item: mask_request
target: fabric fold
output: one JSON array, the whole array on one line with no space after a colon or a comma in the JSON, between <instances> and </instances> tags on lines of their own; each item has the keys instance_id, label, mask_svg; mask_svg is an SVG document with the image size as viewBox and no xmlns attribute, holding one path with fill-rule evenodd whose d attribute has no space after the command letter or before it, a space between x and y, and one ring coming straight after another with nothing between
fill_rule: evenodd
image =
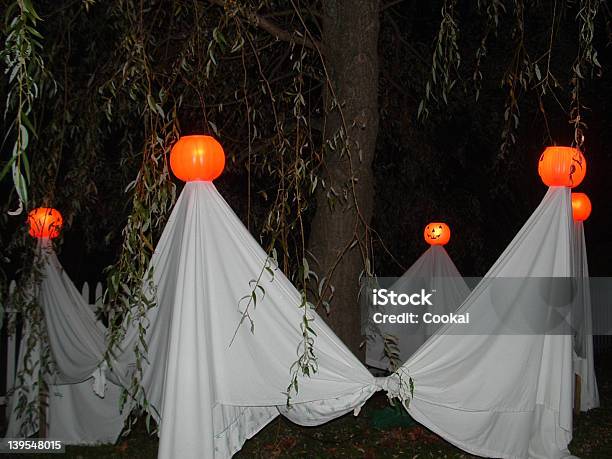
<instances>
[{"instance_id":1,"label":"fabric fold","mask_svg":"<svg viewBox=\"0 0 612 459\"><path fill-rule=\"evenodd\" d=\"M352 411L356 413L374 392L385 389L388 397L403 399L409 412L418 421L469 453L496 457L565 457L571 434L571 336L561 335L506 335L486 334L454 335L447 325L430 338L396 373L386 378L374 378L314 311L308 310L309 326L316 334L314 343L317 371L307 376L297 374L298 390L287 405L287 389L292 380L292 366L303 350L302 322L304 313L301 295L268 257L210 182L187 183L175 206L152 259L153 280L150 292L158 305L146 311L148 359L143 364L143 386L154 417L160 422L159 458L200 457L203 452L218 458L231 457L244 443L280 413L299 425L318 425ZM490 314L491 278L570 277L572 273L569 192L566 188L552 188L529 220L490 271L457 311ZM137 324L131 324L109 375L126 382L134 369L134 347L138 339ZM408 378L414 379L414 398L408 403L411 394ZM509 310L527 305L508 303ZM530 303L528 294L516 300Z\"/></svg>"},{"instance_id":2,"label":"fabric fold","mask_svg":"<svg viewBox=\"0 0 612 459\"><path fill-rule=\"evenodd\" d=\"M470 334L455 334L452 325L442 327L413 354L399 370L386 378L374 378L313 310L306 309L299 292L269 258L210 182L188 182L177 202L151 260L152 282L144 284L157 306L145 311L147 358L143 363L142 383L152 416L160 423L159 458L231 457L244 443L280 414L301 425L318 425L350 412L357 413L372 394L383 389L389 398L401 398L412 417L447 440L472 454L506 458L567 458L572 424L572 337L564 334L507 335L471 330ZM40 292L54 358L60 360L56 389L50 398L50 432L69 443L111 441L121 431L123 416L117 412L120 388L112 382L128 387L135 370L135 347L139 339L138 323L128 324L125 338L108 371L101 361L105 332L76 291L51 252ZM572 235L569 189L551 188L537 209L485 277L456 311L491 315L491 295L495 278L572 278L575 268L570 242ZM304 376L293 364L305 350L302 328L305 311L312 334L316 371ZM509 313L533 306L528 292L504 304ZM414 398L411 390L408 378L414 379ZM549 282L545 294L555 294ZM290 384L298 389L287 393ZM105 393L104 400L94 393Z\"/></svg>"},{"instance_id":3,"label":"fabric fold","mask_svg":"<svg viewBox=\"0 0 612 459\"><path fill-rule=\"evenodd\" d=\"M508 458L558 458L570 456L567 448L572 436L572 336L564 334L483 334L475 324L468 335L457 330L463 325L451 324L441 329L420 348L402 367L414 380L414 398L406 408L414 418L455 445L475 455ZM567 279L573 276L571 245L572 230L570 196L569 188L551 187L542 202L490 270L457 311L478 317L497 312L530 311L530 305L540 304L540 299L528 294L519 295L506 302L491 303L495 295L496 279L513 278L526 285L534 278ZM529 320L541 320L536 310ZM544 293L551 295L555 291L548 289ZM519 287L515 291L530 291Z\"/></svg>"},{"instance_id":4,"label":"fabric fold","mask_svg":"<svg viewBox=\"0 0 612 459\"><path fill-rule=\"evenodd\" d=\"M434 299L434 305L422 310L440 314L447 314L455 311L467 297L470 291L461 275L443 246L430 246L408 270L388 288L396 293L406 293L410 294L422 291L435 292ZM390 336L397 339L400 361L405 362L431 336L436 332L439 326L431 324L408 325L400 323L375 324L371 322L374 312L380 312L384 314L396 314L399 306L387 305L385 306L371 306L367 318L370 323L367 330L368 339L366 345L366 363L374 368L385 369L390 368L390 363L384 351L384 336ZM410 309L404 308L401 312L422 312L416 308Z\"/></svg>"},{"instance_id":5,"label":"fabric fold","mask_svg":"<svg viewBox=\"0 0 612 459\"><path fill-rule=\"evenodd\" d=\"M92 386L94 393L98 396L102 398L105 396L105 391L107 386L106 381L106 371L109 369L107 364L104 360L94 371L92 375L93 381Z\"/></svg>"},{"instance_id":6,"label":"fabric fold","mask_svg":"<svg viewBox=\"0 0 612 459\"><path fill-rule=\"evenodd\" d=\"M318 425L359 408L378 389L374 378L311 308L306 310L313 335L317 371L306 377L293 365L304 350L302 329L304 309L301 295L263 250L210 182L189 182L185 186L173 210L152 258L153 284L149 292L156 300L156 307L148 310L144 319L148 326L145 339L149 351L147 361L143 362L143 387L153 415L160 424L159 458L200 457L205 452L217 458L230 457L244 442L280 413L300 425ZM131 324L112 367L111 377L127 385L135 360L134 348L138 341L137 324ZM297 391L291 391L288 405L288 388L293 380L292 368L297 370Z\"/></svg>"},{"instance_id":7,"label":"fabric fold","mask_svg":"<svg viewBox=\"0 0 612 459\"><path fill-rule=\"evenodd\" d=\"M576 304L574 308L575 315L574 324L576 331L574 339L574 350L573 359L574 373L580 377L580 411L587 411L600 406L594 363L594 357L592 327L592 313L588 266L583 221L575 221L572 244L574 267L576 273L577 287Z\"/></svg>"},{"instance_id":8,"label":"fabric fold","mask_svg":"<svg viewBox=\"0 0 612 459\"><path fill-rule=\"evenodd\" d=\"M121 433L127 413L120 413L120 387L106 383L106 364L103 360L106 344L106 331L64 271L48 239L41 239L39 246L42 279L37 289L38 301L42 309L55 373L47 376L49 389L47 396L48 401L47 418L49 436L69 444L91 444L115 442ZM9 424L6 436L11 437L29 436L38 430L38 419L35 415L34 425L24 425L24 419L19 419L16 407L17 399L25 397L31 402L38 399L40 390L35 378L26 377L22 387L17 387L11 399ZM40 358L40 343L36 344L33 354L27 355L25 344L30 333L26 323L20 347L18 371L22 371L26 360L30 366ZM34 369L39 372L37 364Z\"/></svg>"}]
</instances>

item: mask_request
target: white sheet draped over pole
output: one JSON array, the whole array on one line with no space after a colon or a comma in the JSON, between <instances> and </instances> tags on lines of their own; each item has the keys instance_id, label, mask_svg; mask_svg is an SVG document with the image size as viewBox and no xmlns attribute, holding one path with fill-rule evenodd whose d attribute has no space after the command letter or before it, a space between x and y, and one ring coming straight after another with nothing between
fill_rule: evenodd
<instances>
[{"instance_id":1,"label":"white sheet draped over pole","mask_svg":"<svg viewBox=\"0 0 612 459\"><path fill-rule=\"evenodd\" d=\"M293 362L297 359L302 341L302 296L277 268L272 275L264 268L270 260L210 182L188 182L178 200L151 261L156 306L146 312L148 359L143 364L143 385L153 416L160 422L159 458L229 457L279 413L302 425L317 425L361 407L376 390L382 389L406 399L406 392L399 387L400 376L407 373L415 378L415 393L408 410L420 422L466 451L485 456L512 458L554 458L568 456L567 445L571 439L572 359L572 337L567 335L452 335L448 326L439 331L418 350L397 373L388 378L374 378L314 312L310 311L318 371L309 377L299 376L299 392L292 396L290 409L286 405L286 392ZM491 313L491 284L493 278L568 277L572 275L569 189L551 188L538 208L487 275L459 309L477 315ZM135 357L132 350L138 338L137 324L131 323L111 376L124 384L130 383ZM247 309L254 326L252 333L249 318L239 325L252 291L256 292L258 302ZM526 304L509 304L508 309L521 308Z\"/></svg>"},{"instance_id":2,"label":"white sheet draped over pole","mask_svg":"<svg viewBox=\"0 0 612 459\"><path fill-rule=\"evenodd\" d=\"M48 240L42 240L42 248L45 259L41 272L43 279L40 286L39 299L40 303L43 308L50 346L56 369L54 384L68 384L81 382L95 376L104 378L104 373L95 371L101 364L106 347L106 330L103 324L97 320L94 313L72 282L61 265Z\"/></svg>"},{"instance_id":3,"label":"white sheet draped over pole","mask_svg":"<svg viewBox=\"0 0 612 459\"><path fill-rule=\"evenodd\" d=\"M414 398L407 409L415 419L466 451L483 456L510 458L559 458L569 456L572 422L572 336L568 334L481 334L475 328L470 335L454 334L456 325L445 326L430 339L390 378L374 378L315 313L310 311L317 371L309 376L298 376L298 392L293 394L290 408L286 404L292 366L303 349L301 294L274 265L210 182L187 183L172 213L151 262L157 306L146 312L148 360L144 362L143 386L160 428L159 458L229 457L279 413L302 425L318 425L361 407L375 391L383 389L406 400L406 392L398 387L399 375L409 374L415 381ZM71 443L114 441L124 422L118 411L118 386L108 383L104 400L92 393L92 374L104 373L100 363L105 346L105 332L59 265L52 252L44 265L40 296L54 359L58 361L58 374L50 391L49 436ZM457 311L477 316L504 313L492 302L495 279L567 278L574 275L569 188L551 188L537 209L485 277ZM129 386L135 362L133 347L139 338L136 324L132 323L109 377ZM528 292L505 304L508 313L526 311L539 300ZM554 286L534 294L547 297L555 293ZM253 291L257 297L256 305L247 301Z\"/></svg>"},{"instance_id":4,"label":"white sheet draped over pole","mask_svg":"<svg viewBox=\"0 0 612 459\"><path fill-rule=\"evenodd\" d=\"M445 314L453 312L460 306L467 297L470 290L443 246L430 246L421 256L389 289L397 293L412 293L422 291L434 292L435 314ZM371 366L383 369L389 369L389 361L384 351L384 335L390 335L397 338L401 361L405 362L427 339L435 333L434 326L421 323L419 326L399 323L375 324L376 330L368 339L366 349L366 363ZM388 306L379 306L379 312L386 314L396 314L399 306ZM370 310L368 319L371 320L374 310ZM413 313L416 309L409 309ZM423 313L427 310L424 306Z\"/></svg>"},{"instance_id":5,"label":"white sheet draped over pole","mask_svg":"<svg viewBox=\"0 0 612 459\"><path fill-rule=\"evenodd\" d=\"M588 266L583 221L575 221L572 244L574 252L573 256L577 281L577 312L578 322L574 345L574 372L579 375L581 380L580 389L580 410L584 412L599 406L599 397L594 366L592 326L592 316Z\"/></svg>"},{"instance_id":6,"label":"white sheet draped over pole","mask_svg":"<svg viewBox=\"0 0 612 459\"><path fill-rule=\"evenodd\" d=\"M372 394L381 388L377 381L316 314L309 309L310 327L316 334L314 345L318 371L309 377L299 376L297 394L293 394L290 408L286 407L292 365L297 360L302 344L302 297L282 272L274 267L266 254L210 182L188 182L178 199L151 261L156 289L157 307L149 310L147 317L148 362L144 363L143 385L154 416L160 420L160 441L158 458L230 457L251 437L280 413L301 425L317 425L361 407ZM139 336L135 324L128 331L123 347L124 351L113 365L113 376L125 383L129 380L134 360L133 348ZM240 323L253 290L257 296L257 303L248 305L249 318ZM265 266L272 267L273 274L269 273Z\"/></svg>"},{"instance_id":7,"label":"white sheet draped over pole","mask_svg":"<svg viewBox=\"0 0 612 459\"><path fill-rule=\"evenodd\" d=\"M462 325L452 324L445 327L423 345L401 368L414 377L415 391L408 410L415 419L453 444L475 455L506 458L559 458L570 456L567 448L572 436L572 399L573 383L571 335L514 335L478 334L479 330L474 328L474 335L455 334ZM542 202L484 278L474 289L457 312L468 312L475 317L490 315L496 278L521 278L528 282L530 278L568 278L572 276L572 255L571 251L572 221L569 188L551 187ZM515 307L529 312L529 297L518 296L523 303L508 302L508 313Z\"/></svg>"},{"instance_id":8,"label":"white sheet draped over pole","mask_svg":"<svg viewBox=\"0 0 612 459\"><path fill-rule=\"evenodd\" d=\"M49 344L54 363L55 373L49 377L48 410L48 438L60 439L69 444L86 444L115 442L123 427L124 417L119 411L120 388L105 381L105 364L102 359L106 348L106 331L62 268L49 240L45 239L40 241L39 253L42 258L41 273L42 278L38 290L38 301L43 311ZM20 437L22 420L18 419L13 402L7 436ZM21 370L25 356L25 343L29 335L26 326L19 355ZM29 386L28 397L39 397L39 388L31 381L25 386ZM33 426L22 433L31 435L37 429ZM29 361L40 358L38 354L29 357ZM12 399L19 396L19 389Z\"/></svg>"}]
</instances>

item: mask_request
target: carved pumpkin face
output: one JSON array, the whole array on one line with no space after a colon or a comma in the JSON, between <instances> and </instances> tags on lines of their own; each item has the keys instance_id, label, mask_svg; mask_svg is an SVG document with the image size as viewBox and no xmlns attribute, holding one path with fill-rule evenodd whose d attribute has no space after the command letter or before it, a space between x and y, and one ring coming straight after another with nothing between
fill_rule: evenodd
<instances>
[{"instance_id":1,"label":"carved pumpkin face","mask_svg":"<svg viewBox=\"0 0 612 459\"><path fill-rule=\"evenodd\" d=\"M47 238L51 239L59 236L60 231L63 223L63 219L59 211L55 209L40 207L32 210L28 215L29 234L34 237L39 238Z\"/></svg>"},{"instance_id":2,"label":"carved pumpkin face","mask_svg":"<svg viewBox=\"0 0 612 459\"><path fill-rule=\"evenodd\" d=\"M575 187L581 183L586 174L586 160L578 148L568 147L551 146L546 148L539 159L538 172L543 182L548 186L556 186Z\"/></svg>"},{"instance_id":3,"label":"carved pumpkin face","mask_svg":"<svg viewBox=\"0 0 612 459\"><path fill-rule=\"evenodd\" d=\"M589 217L591 213L592 207L590 200L586 194L582 193L572 193L571 197L572 205L572 209L573 219L576 221L585 221Z\"/></svg>"},{"instance_id":4,"label":"carved pumpkin face","mask_svg":"<svg viewBox=\"0 0 612 459\"><path fill-rule=\"evenodd\" d=\"M181 180L188 182L191 181L211 181L215 179L222 173L225 163L225 157L223 149L217 140L210 136L204 135L191 135L181 137L171 150L170 159L171 168L175 176Z\"/></svg>"},{"instance_id":5,"label":"carved pumpkin face","mask_svg":"<svg viewBox=\"0 0 612 459\"><path fill-rule=\"evenodd\" d=\"M431 245L444 245L449 242L451 233L448 225L444 223L438 222L433 222L428 224L425 228L424 233L424 238L427 243Z\"/></svg>"}]
</instances>

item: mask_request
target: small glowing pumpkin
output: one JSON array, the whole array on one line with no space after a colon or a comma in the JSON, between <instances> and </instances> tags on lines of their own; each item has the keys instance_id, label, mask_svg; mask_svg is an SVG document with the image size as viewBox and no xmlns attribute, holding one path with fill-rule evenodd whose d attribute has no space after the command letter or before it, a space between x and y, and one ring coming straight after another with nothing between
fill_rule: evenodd
<instances>
[{"instance_id":1,"label":"small glowing pumpkin","mask_svg":"<svg viewBox=\"0 0 612 459\"><path fill-rule=\"evenodd\" d=\"M555 186L576 187L582 182L586 174L587 161L579 149L571 147L553 146L548 146L540 157L538 167L538 172L543 182L548 186Z\"/></svg>"},{"instance_id":2,"label":"small glowing pumpkin","mask_svg":"<svg viewBox=\"0 0 612 459\"><path fill-rule=\"evenodd\" d=\"M444 245L448 243L450 239L451 233L449 226L447 224L440 222L433 222L428 224L425 228L424 233L424 238L427 243L431 245Z\"/></svg>"},{"instance_id":3,"label":"small glowing pumpkin","mask_svg":"<svg viewBox=\"0 0 612 459\"><path fill-rule=\"evenodd\" d=\"M222 173L225 163L225 155L222 147L219 142L212 137L207 135L190 135L181 137L173 147L170 154L170 165L173 172L176 177L186 182L193 181L211 181L215 179Z\"/></svg>"},{"instance_id":4,"label":"small glowing pumpkin","mask_svg":"<svg viewBox=\"0 0 612 459\"><path fill-rule=\"evenodd\" d=\"M50 239L58 237L63 224L63 218L58 210L51 208L39 207L41 208L36 208L29 212L27 220L29 227L29 234L36 238L48 238Z\"/></svg>"},{"instance_id":5,"label":"small glowing pumpkin","mask_svg":"<svg viewBox=\"0 0 612 459\"><path fill-rule=\"evenodd\" d=\"M576 221L584 221L589 218L592 210L592 205L590 200L586 194L577 192L578 193L572 193L571 198L573 219Z\"/></svg>"}]
</instances>

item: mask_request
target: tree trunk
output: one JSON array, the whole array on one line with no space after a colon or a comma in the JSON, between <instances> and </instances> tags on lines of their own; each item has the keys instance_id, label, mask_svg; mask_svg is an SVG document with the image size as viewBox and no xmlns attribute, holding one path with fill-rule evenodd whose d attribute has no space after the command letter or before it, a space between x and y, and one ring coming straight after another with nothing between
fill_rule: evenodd
<instances>
[{"instance_id":1,"label":"tree trunk","mask_svg":"<svg viewBox=\"0 0 612 459\"><path fill-rule=\"evenodd\" d=\"M322 276L333 274L328 278L335 290L330 306L330 313L322 315L332 328L351 350L359 355L361 351L360 310L358 302L359 280L367 259L367 230L373 211L373 177L372 166L378 129L378 62L379 2L375 0L324 0L323 43L326 66L333 88L326 91L325 164L322 176L326 187L319 186L316 193L317 210L312 223L309 247L318 263L316 271ZM342 148L344 141L338 137L341 132L346 132L348 152ZM341 109L334 108L334 95ZM358 244L351 246L351 242L356 240ZM326 145L336 145L335 149Z\"/></svg>"}]
</instances>

